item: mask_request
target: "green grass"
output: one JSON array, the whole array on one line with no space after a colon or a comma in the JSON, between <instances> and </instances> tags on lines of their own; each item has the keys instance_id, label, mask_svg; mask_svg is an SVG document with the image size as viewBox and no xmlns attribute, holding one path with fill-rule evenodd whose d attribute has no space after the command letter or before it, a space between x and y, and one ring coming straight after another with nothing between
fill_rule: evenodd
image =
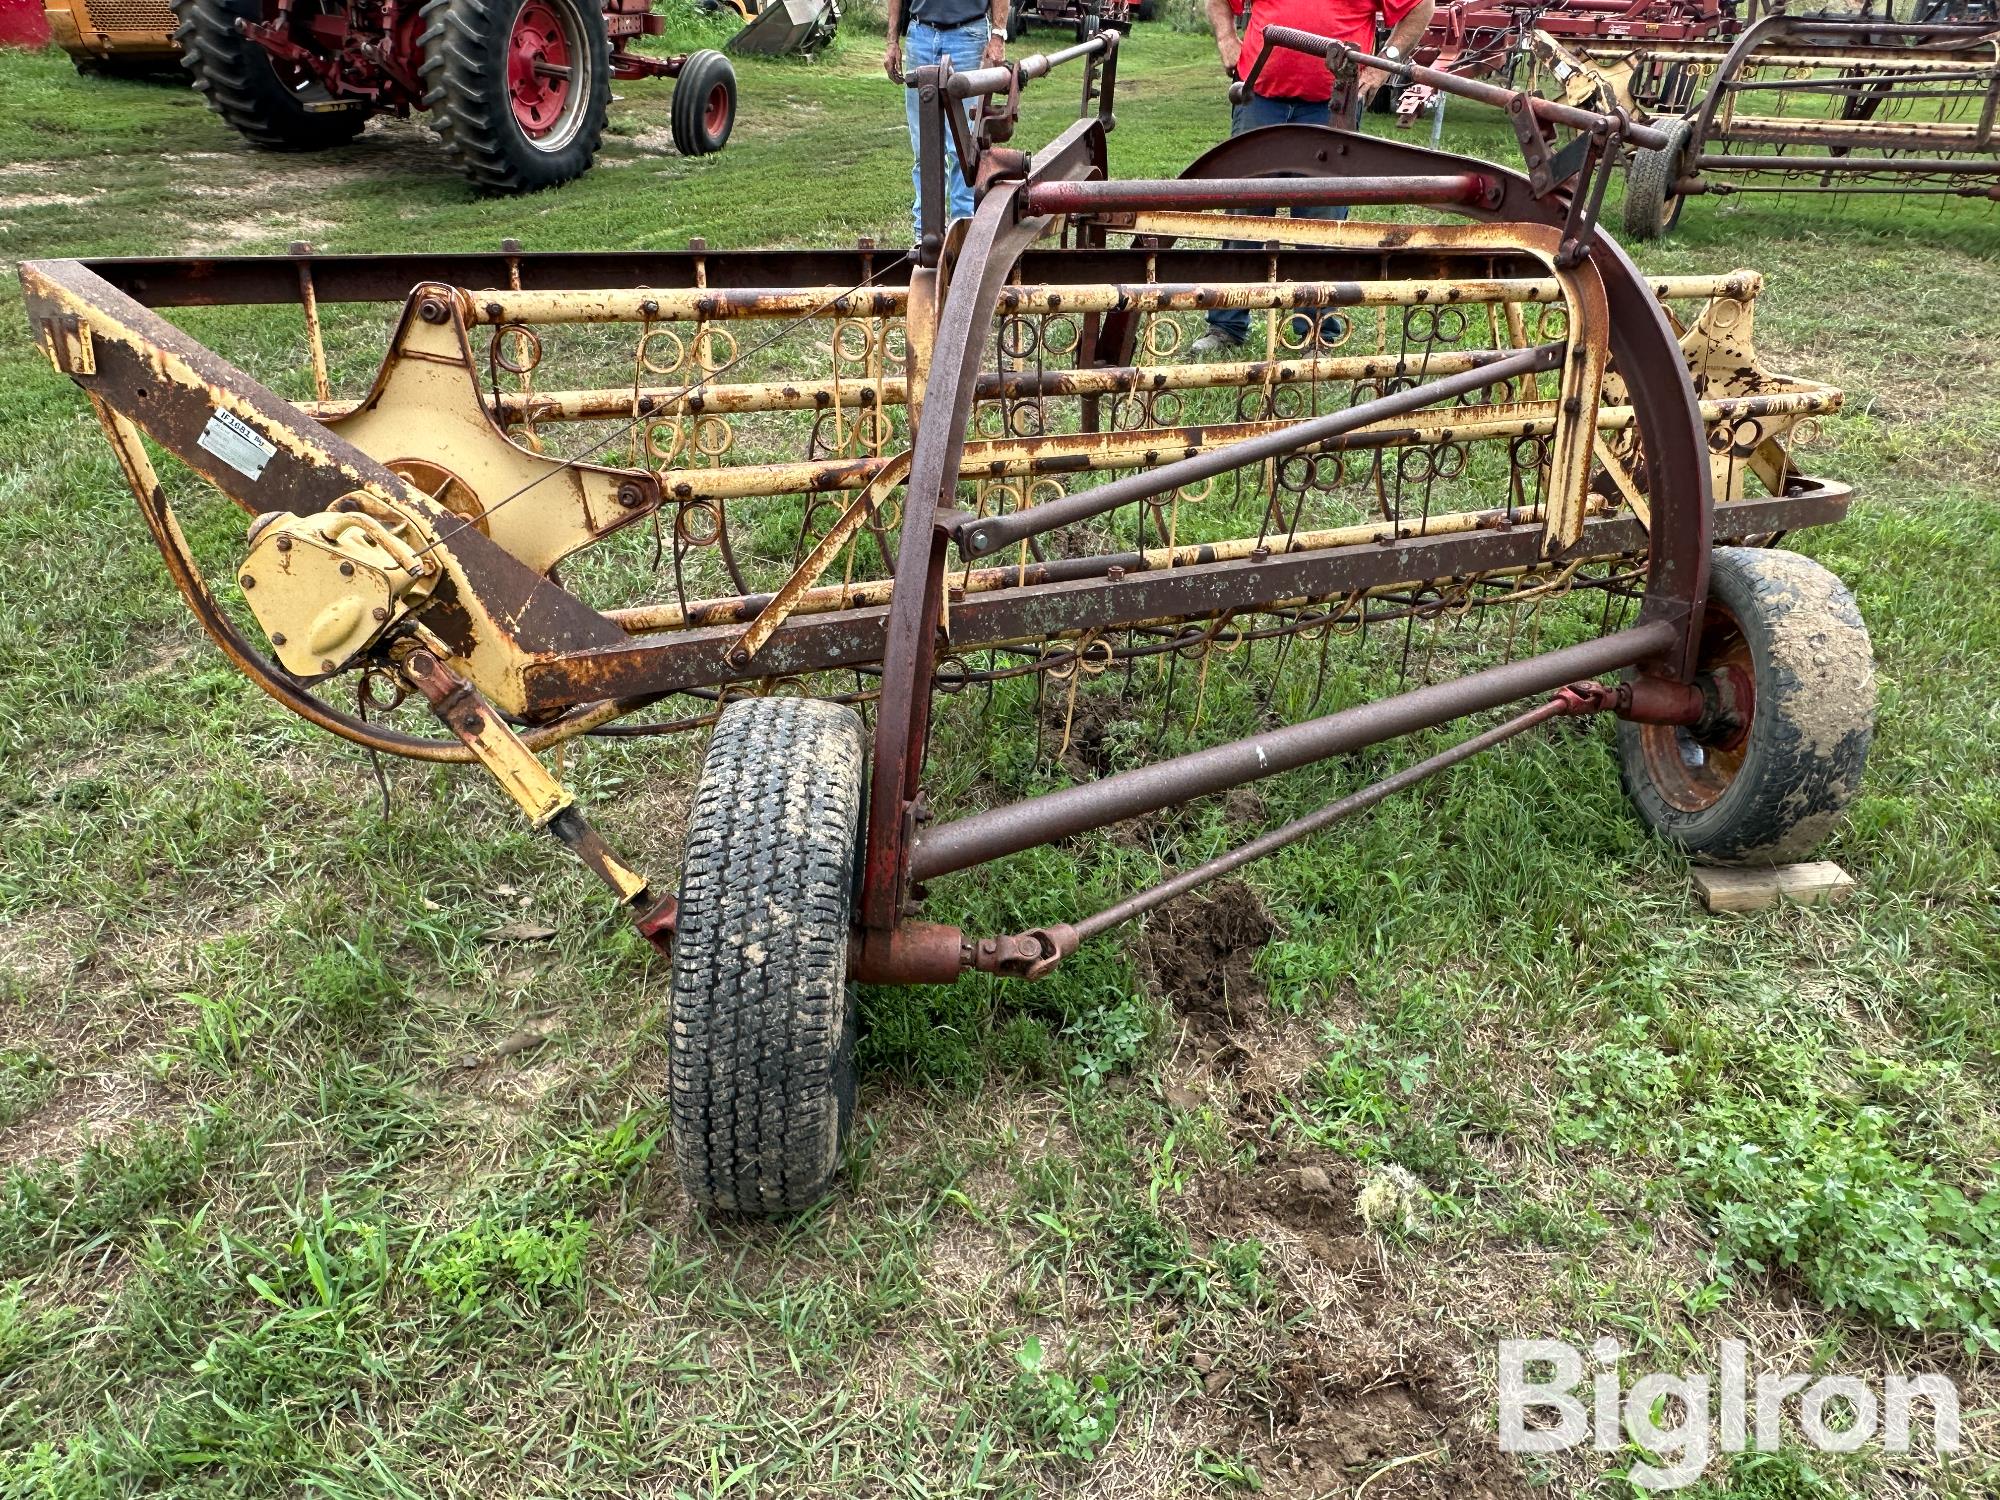
<instances>
[{"instance_id":1,"label":"green grass","mask_svg":"<svg viewBox=\"0 0 2000 1500\"><path fill-rule=\"evenodd\" d=\"M793 1226L745 1230L692 1217L672 1180L664 1110L664 970L583 878L471 774L392 766L386 818L367 762L280 712L216 657L173 594L82 402L30 347L11 270L0 282L0 1242L0 1496L1249 1493L1424 1495L1529 1486L1613 1494L1627 1453L1516 1463L1492 1451L1493 1343L1502 1336L1614 1337L1651 1365L1708 1369L1725 1337L1777 1368L1945 1370L1962 1384L1969 1451L1953 1459L1782 1455L1715 1464L1703 1495L1990 1494L1999 1479L1993 1341L2000 966L2000 515L2000 330L1991 304L2000 228L1986 210L1743 200L1692 204L1676 237L1641 254L1649 272L1763 270L1758 341L1771 363L1848 389L1810 463L1861 492L1848 522L1796 540L1856 589L1883 673L1879 733L1864 794L1830 850L1861 882L1845 907L1709 919L1692 899L1685 865L1629 818L1603 732L1524 740L1250 872L1273 932L1253 959L1262 997L1226 1038L1199 1028L1159 977L1167 919L1092 944L1043 984L867 993L864 1116L840 1197ZM692 163L664 148L665 85L623 85L600 168L561 192L515 202L475 199L415 125L381 130L325 160L253 155L181 88L76 79L60 56L0 56L0 256L486 247L512 235L532 249L901 241L909 180L899 98L874 69L880 40L855 28L818 64L744 64L742 117L728 152ZM938 884L933 910L983 932L1071 916L1402 761L1412 745L1262 786L1257 810L1194 804L1132 841L1086 839ZM1199 37L1153 26L1131 40L1112 160L1129 174L1174 173L1225 129L1213 62ZM668 872L697 745L574 750L564 770L616 844ZM1026 689L951 721L946 790L1017 794L1061 779ZM1137 764L1186 734L1152 693L1104 741L1108 765ZM196 334L281 362L293 335L226 309L188 317ZM1414 1224L1368 1229L1353 1197L1390 1165L1415 1175ZM1218 675L1203 688L1204 739L1258 722L1255 692ZM381 352L374 315L330 319L337 372L351 384ZM1446 144L1509 160L1504 128L1454 108ZM558 929L547 945L483 942L478 935L524 915ZM1045 137L1068 88L1031 96L1023 141ZM237 522L201 516L196 546L227 557ZM1342 693L1389 686L1367 656L1339 670Z\"/></svg>"}]
</instances>

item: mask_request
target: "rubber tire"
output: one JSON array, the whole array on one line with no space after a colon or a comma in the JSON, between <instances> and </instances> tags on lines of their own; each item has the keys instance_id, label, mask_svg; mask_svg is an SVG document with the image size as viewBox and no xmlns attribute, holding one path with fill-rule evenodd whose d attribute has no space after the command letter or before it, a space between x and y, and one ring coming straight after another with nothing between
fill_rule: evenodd
<instances>
[{"instance_id":1,"label":"rubber tire","mask_svg":"<svg viewBox=\"0 0 2000 1500\"><path fill-rule=\"evenodd\" d=\"M1808 558L1779 549L1717 548L1711 554L1710 597L1734 615L1748 649L1756 699L1744 757L1736 775L1713 804L1695 813L1674 807L1663 797L1644 756L1641 727L1621 719L1616 730L1622 785L1642 821L1686 853L1714 863L1785 864L1809 853L1830 831L1860 786L1872 734L1876 691L1871 643L1853 596L1834 574Z\"/></svg>"},{"instance_id":2,"label":"rubber tire","mask_svg":"<svg viewBox=\"0 0 2000 1500\"><path fill-rule=\"evenodd\" d=\"M573 138L558 151L537 148L515 118L505 85L510 35L524 0L426 0L419 14L425 25L419 39L425 107L447 155L479 190L497 195L540 191L575 180L589 169L599 148L608 115L610 88L609 42L603 11L586 0L548 0L553 5L569 5L578 15L588 75L582 121Z\"/></svg>"},{"instance_id":3,"label":"rubber tire","mask_svg":"<svg viewBox=\"0 0 2000 1500\"><path fill-rule=\"evenodd\" d=\"M1665 128L1670 138L1668 147L1660 150L1635 150L1627 170L1623 220L1628 238L1648 242L1669 233L1677 224L1685 199L1671 190L1681 174L1682 161L1693 130L1692 122L1684 119L1671 122Z\"/></svg>"},{"instance_id":4,"label":"rubber tire","mask_svg":"<svg viewBox=\"0 0 2000 1500\"><path fill-rule=\"evenodd\" d=\"M694 157L721 152L732 132L737 108L737 82L732 63L721 52L710 49L690 54L675 82L670 104L670 129L675 146L682 156ZM726 88L729 113L719 133L711 135L704 121L704 101L718 82Z\"/></svg>"},{"instance_id":5,"label":"rubber tire","mask_svg":"<svg viewBox=\"0 0 2000 1500\"><path fill-rule=\"evenodd\" d=\"M1133 12L1134 17L1139 21L1150 22L1156 19L1158 12L1158 0L1139 0Z\"/></svg>"},{"instance_id":6,"label":"rubber tire","mask_svg":"<svg viewBox=\"0 0 2000 1500\"><path fill-rule=\"evenodd\" d=\"M855 1111L855 1006L845 975L865 760L861 721L850 707L807 698L757 698L731 703L715 726L695 795L687 833L671 987L671 1110L679 1175L690 1198L704 1210L750 1216L795 1215L822 1200L830 1188Z\"/></svg>"},{"instance_id":7,"label":"rubber tire","mask_svg":"<svg viewBox=\"0 0 2000 1500\"><path fill-rule=\"evenodd\" d=\"M373 111L361 108L319 113L306 109L301 96L286 86L269 53L234 29L239 19L262 19L263 9L255 0L170 0L177 24L172 36L180 50L180 64L210 108L249 143L263 150L297 152L324 150L348 144L361 132ZM330 97L316 84L308 94L322 100Z\"/></svg>"}]
</instances>

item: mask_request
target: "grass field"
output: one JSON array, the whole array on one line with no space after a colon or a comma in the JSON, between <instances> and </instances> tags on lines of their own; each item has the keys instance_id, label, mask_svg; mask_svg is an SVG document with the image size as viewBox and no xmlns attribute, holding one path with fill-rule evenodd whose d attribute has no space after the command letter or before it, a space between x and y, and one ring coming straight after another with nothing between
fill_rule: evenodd
<instances>
[{"instance_id":1,"label":"grass field","mask_svg":"<svg viewBox=\"0 0 2000 1500\"><path fill-rule=\"evenodd\" d=\"M704 1223L680 1197L664 1132L665 971L559 852L522 830L483 779L397 766L385 816L367 762L287 716L223 663L174 596L84 403L30 346L11 262L39 255L438 248L819 244L906 233L908 161L898 96L875 69L880 40L854 28L820 63L747 65L737 137L720 157L684 162L666 144L664 85L624 86L598 170L562 191L515 202L474 199L418 125L384 125L327 159L258 156L179 87L78 79L58 53L0 62L0 1189L0 1496L1354 1495L1628 1495L1635 1445L1516 1460L1494 1441L1495 1343L1504 1336L1618 1340L1622 1370L1713 1370L1721 1340L1747 1339L1756 1368L1944 1372L1962 1389L1963 1451L1718 1457L1694 1494L1761 1500L2000 1493L2000 1019L2000 394L2000 221L1975 208L1696 202L1648 271L1763 270L1759 341L1770 363L1848 390L1808 462L1860 491L1847 523L1797 540L1854 588L1875 640L1883 698L1866 789L1830 851L1861 883L1845 906L1711 919L1692 897L1686 866L1625 812L1607 730L1519 743L1089 950L1049 984L864 994L864 1120L839 1197L783 1229ZM1346 773L1325 772L1187 812L1165 845L1092 841L952 882L937 903L1003 930L1119 889L1317 803ZM1212 57L1201 38L1154 25L1131 40L1112 161L1124 173L1174 173L1226 128ZM566 770L613 839L669 870L698 745L575 751ZM1446 143L1509 161L1505 128L1464 109ZM1020 723L972 760L1031 780ZM1022 138L1044 137L1068 87L1032 105ZM483 938L517 920L555 929L547 943ZM369 369L380 334L340 348L345 374ZM1402 1202L1371 1224L1356 1207L1362 1189Z\"/></svg>"}]
</instances>

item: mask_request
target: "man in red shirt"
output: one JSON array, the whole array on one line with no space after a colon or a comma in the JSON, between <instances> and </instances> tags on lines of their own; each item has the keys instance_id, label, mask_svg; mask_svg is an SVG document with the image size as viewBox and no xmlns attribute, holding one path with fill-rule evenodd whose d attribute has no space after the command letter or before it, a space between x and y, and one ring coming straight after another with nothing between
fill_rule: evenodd
<instances>
[{"instance_id":1,"label":"man in red shirt","mask_svg":"<svg viewBox=\"0 0 2000 1500\"><path fill-rule=\"evenodd\" d=\"M1333 38L1371 52L1377 50L1378 24L1389 28L1384 55L1406 58L1429 25L1436 0L1204 0L1226 76L1233 82L1250 71L1263 48L1263 34L1267 26L1286 26ZM1232 109L1231 136L1267 126L1291 123L1329 125L1332 78L1323 58L1283 49L1272 52L1257 80L1256 91ZM1248 339L1248 310L1230 309L1210 314L1207 332L1194 343L1194 353L1213 354L1240 348ZM1358 96L1342 126L1355 129L1360 111L1387 77L1377 69L1366 69L1358 77ZM1317 331L1317 342L1332 343L1342 336L1339 318L1328 315ZM1345 207L1295 210L1296 216L1343 219ZM1240 42L1237 33L1237 13L1247 2L1252 14ZM1301 314L1295 333L1304 334L1308 322Z\"/></svg>"}]
</instances>

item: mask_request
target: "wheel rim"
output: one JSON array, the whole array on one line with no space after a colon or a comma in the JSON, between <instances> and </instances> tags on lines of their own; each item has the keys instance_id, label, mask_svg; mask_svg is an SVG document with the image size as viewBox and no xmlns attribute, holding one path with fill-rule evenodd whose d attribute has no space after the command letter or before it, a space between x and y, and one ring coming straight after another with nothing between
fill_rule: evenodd
<instances>
[{"instance_id":1,"label":"wheel rim","mask_svg":"<svg viewBox=\"0 0 2000 1500\"><path fill-rule=\"evenodd\" d=\"M1755 678L1750 646L1735 616L1712 597L1706 608L1696 674L1710 699L1729 707L1714 725L1685 726L1648 724L1639 726L1640 745L1649 776L1662 799L1678 811L1697 814L1717 804L1739 776L1746 757L1755 708Z\"/></svg>"},{"instance_id":2,"label":"wheel rim","mask_svg":"<svg viewBox=\"0 0 2000 1500\"><path fill-rule=\"evenodd\" d=\"M526 0L515 16L508 43L507 76L509 99L515 121L529 144L542 151L556 152L569 144L580 127L588 91L586 80L577 74L588 66L588 55L574 9L560 0Z\"/></svg>"},{"instance_id":3,"label":"wheel rim","mask_svg":"<svg viewBox=\"0 0 2000 1500\"><path fill-rule=\"evenodd\" d=\"M709 141L719 140L729 123L730 102L726 83L718 81L710 87L704 101L702 119L704 132Z\"/></svg>"}]
</instances>

